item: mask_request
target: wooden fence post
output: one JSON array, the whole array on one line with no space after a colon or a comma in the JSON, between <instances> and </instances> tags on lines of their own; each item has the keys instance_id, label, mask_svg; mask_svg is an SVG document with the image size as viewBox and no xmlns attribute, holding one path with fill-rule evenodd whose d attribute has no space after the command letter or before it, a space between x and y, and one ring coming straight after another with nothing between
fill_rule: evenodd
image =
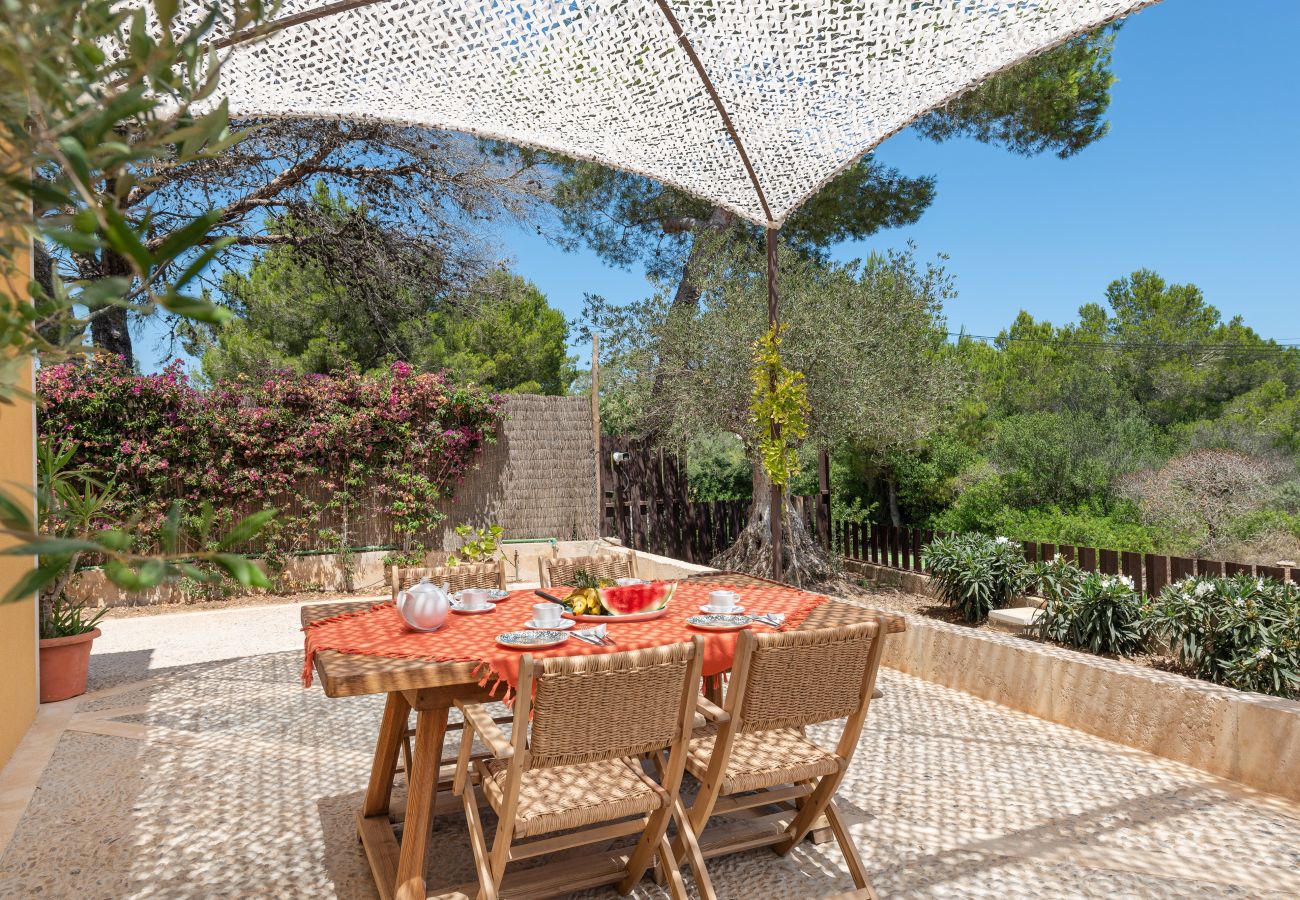
<instances>
[{"instance_id":1,"label":"wooden fence post","mask_svg":"<svg viewBox=\"0 0 1300 900\"><path fill-rule=\"evenodd\" d=\"M1145 589L1148 596L1153 597L1158 596L1169 582L1168 571L1169 557L1155 554L1145 554L1145 568L1146 576L1144 580Z\"/></svg>"},{"instance_id":2,"label":"wooden fence post","mask_svg":"<svg viewBox=\"0 0 1300 900\"><path fill-rule=\"evenodd\" d=\"M1169 556L1170 570L1170 578L1171 582L1176 582L1185 578L1196 575L1196 561L1191 558Z\"/></svg>"},{"instance_id":3,"label":"wooden fence post","mask_svg":"<svg viewBox=\"0 0 1300 900\"><path fill-rule=\"evenodd\" d=\"M1086 547L1080 547L1078 550L1078 563L1080 568L1087 572L1093 572L1097 571L1097 556L1094 548Z\"/></svg>"},{"instance_id":4,"label":"wooden fence post","mask_svg":"<svg viewBox=\"0 0 1300 900\"><path fill-rule=\"evenodd\" d=\"M1256 568L1256 575L1260 577L1275 579L1281 581L1286 581L1287 571L1284 567L1258 565Z\"/></svg>"},{"instance_id":5,"label":"wooden fence post","mask_svg":"<svg viewBox=\"0 0 1300 900\"><path fill-rule=\"evenodd\" d=\"M1143 581L1143 567L1141 554L1127 551L1121 554L1121 571L1133 581L1135 589L1140 592L1146 590Z\"/></svg>"},{"instance_id":6,"label":"wooden fence post","mask_svg":"<svg viewBox=\"0 0 1300 900\"><path fill-rule=\"evenodd\" d=\"M818 450L818 491L815 514L817 533L822 546L828 550L830 546L830 528L831 504L829 462L829 451L825 446Z\"/></svg>"}]
</instances>

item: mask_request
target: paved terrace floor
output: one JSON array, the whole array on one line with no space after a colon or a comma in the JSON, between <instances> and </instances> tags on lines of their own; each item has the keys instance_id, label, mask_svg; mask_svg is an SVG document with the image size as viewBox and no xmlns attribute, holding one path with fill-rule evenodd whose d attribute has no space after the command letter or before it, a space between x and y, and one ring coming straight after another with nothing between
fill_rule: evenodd
<instances>
[{"instance_id":1,"label":"paved terrace floor","mask_svg":"<svg viewBox=\"0 0 1300 900\"><path fill-rule=\"evenodd\" d=\"M301 657L296 605L109 620L93 661L91 694L45 708L20 752L0 777L0 897L187 897L244 896L369 898L375 896L351 819L363 792L382 699L331 700L299 683ZM1181 766L890 671L883 672L884 698L874 703L861 748L839 796L878 891L885 897L1294 897L1300 894L1300 808ZM723 898L824 898L853 888L835 844L804 844L784 859L762 849L709 864L718 893ZM429 851L434 885L459 883L473 876L463 817L438 819ZM665 896L647 879L636 890L637 897ZM818 728L817 738L834 741L837 726ZM614 897L610 890L580 896Z\"/></svg>"}]
</instances>

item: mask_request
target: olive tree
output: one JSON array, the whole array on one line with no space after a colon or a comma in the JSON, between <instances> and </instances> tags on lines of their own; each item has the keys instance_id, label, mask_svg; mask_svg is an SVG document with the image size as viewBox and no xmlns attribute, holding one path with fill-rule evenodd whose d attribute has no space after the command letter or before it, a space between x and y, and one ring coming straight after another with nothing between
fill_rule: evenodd
<instances>
[{"instance_id":1,"label":"olive tree","mask_svg":"<svg viewBox=\"0 0 1300 900\"><path fill-rule=\"evenodd\" d=\"M881 452L922 439L942 421L943 412L964 392L964 378L950 355L941 352L946 337L941 305L952 296L951 282L940 267L919 265L910 250L846 264L830 263L805 254L784 252L779 273L784 329L781 355L786 366L804 376L810 407L807 417L807 440L815 446L831 447L850 442ZM698 272L699 302L690 306L674 302L675 285L664 283L649 298L621 307L590 296L583 316L586 329L602 334L602 405L618 409L622 425L680 450L699 435L728 432L740 435L754 468L754 501L745 533L714 563L759 573L771 571L769 483L764 467L756 464L758 440L751 411L754 342L767 333L765 258L751 241L730 241L706 254L707 265ZM829 577L830 563L800 520L786 522L788 538L782 549L783 569L798 584Z\"/></svg>"}]
</instances>

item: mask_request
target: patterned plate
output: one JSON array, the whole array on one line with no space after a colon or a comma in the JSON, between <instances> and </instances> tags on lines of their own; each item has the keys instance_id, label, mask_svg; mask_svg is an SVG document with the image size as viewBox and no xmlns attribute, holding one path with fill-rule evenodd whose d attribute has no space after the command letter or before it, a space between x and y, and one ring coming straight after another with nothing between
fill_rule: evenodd
<instances>
[{"instance_id":1,"label":"patterned plate","mask_svg":"<svg viewBox=\"0 0 1300 900\"><path fill-rule=\"evenodd\" d=\"M702 630L715 631L732 631L744 629L750 625L752 621L751 617L745 615L723 614L694 615L687 619L687 624Z\"/></svg>"},{"instance_id":2,"label":"patterned plate","mask_svg":"<svg viewBox=\"0 0 1300 900\"><path fill-rule=\"evenodd\" d=\"M505 633L497 636L496 640L498 644L512 649L527 650L536 650L557 646L567 641L570 635L564 631L558 630L524 630Z\"/></svg>"}]
</instances>

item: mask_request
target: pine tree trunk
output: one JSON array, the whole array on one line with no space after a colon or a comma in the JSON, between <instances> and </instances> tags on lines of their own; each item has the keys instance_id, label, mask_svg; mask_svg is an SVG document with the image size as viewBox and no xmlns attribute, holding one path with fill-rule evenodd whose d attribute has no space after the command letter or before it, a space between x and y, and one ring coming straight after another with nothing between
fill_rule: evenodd
<instances>
[{"instance_id":1,"label":"pine tree trunk","mask_svg":"<svg viewBox=\"0 0 1300 900\"><path fill-rule=\"evenodd\" d=\"M114 355L122 356L130 369L134 367L133 347L129 329L127 309L119 307L110 307L98 310L91 324L92 341L94 346Z\"/></svg>"},{"instance_id":2,"label":"pine tree trunk","mask_svg":"<svg viewBox=\"0 0 1300 900\"><path fill-rule=\"evenodd\" d=\"M753 499L747 524L733 545L712 559L710 565L720 569L736 571L769 578L772 570L771 512L771 483L761 465L754 464ZM797 587L811 587L833 581L838 575L831 559L800 516L791 516L788 495L783 505L782 569L784 581Z\"/></svg>"},{"instance_id":3,"label":"pine tree trunk","mask_svg":"<svg viewBox=\"0 0 1300 900\"><path fill-rule=\"evenodd\" d=\"M107 306L92 310L91 333L93 345L107 353L123 357L128 367L134 368L133 344L129 330L128 310L119 306ZM97 276L102 277L129 277L133 274L129 262L113 250L105 248L96 262Z\"/></svg>"}]
</instances>

